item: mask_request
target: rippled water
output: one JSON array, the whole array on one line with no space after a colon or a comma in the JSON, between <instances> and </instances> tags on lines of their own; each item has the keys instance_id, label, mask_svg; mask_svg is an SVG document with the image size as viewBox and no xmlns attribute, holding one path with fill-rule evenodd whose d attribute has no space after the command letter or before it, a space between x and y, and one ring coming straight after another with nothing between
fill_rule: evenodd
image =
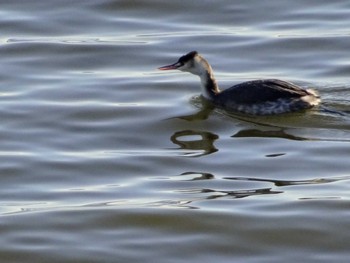
<instances>
[{"instance_id":1,"label":"rippled water","mask_svg":"<svg viewBox=\"0 0 350 263\"><path fill-rule=\"evenodd\" d=\"M1 1L0 76L0 186L0 262L7 262L331 262L348 262L350 241L349 233L350 178L348 157L350 153L350 62L350 2L343 0L331 1L189 1L53 1L12 1ZM194 76L180 72L159 72L155 68L170 63L190 50L198 50L208 59L222 88L247 80L262 78L279 78L317 89L323 98L321 109L278 116L254 117L232 114L213 108L200 98L199 80Z\"/></svg>"}]
</instances>

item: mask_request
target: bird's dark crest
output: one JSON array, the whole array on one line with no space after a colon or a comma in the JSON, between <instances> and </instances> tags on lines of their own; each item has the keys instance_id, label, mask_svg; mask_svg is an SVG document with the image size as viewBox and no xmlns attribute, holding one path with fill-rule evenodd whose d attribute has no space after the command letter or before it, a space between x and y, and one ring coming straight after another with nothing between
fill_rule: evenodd
<instances>
[{"instance_id":1,"label":"bird's dark crest","mask_svg":"<svg viewBox=\"0 0 350 263\"><path fill-rule=\"evenodd\" d=\"M198 52L196 51L192 51L183 56L179 58L178 62L182 63L183 64L191 60L196 56L198 55Z\"/></svg>"}]
</instances>

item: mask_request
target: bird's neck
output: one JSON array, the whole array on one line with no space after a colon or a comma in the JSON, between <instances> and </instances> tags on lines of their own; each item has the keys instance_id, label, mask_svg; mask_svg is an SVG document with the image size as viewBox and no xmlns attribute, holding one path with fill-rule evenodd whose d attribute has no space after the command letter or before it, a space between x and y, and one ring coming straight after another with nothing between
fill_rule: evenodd
<instances>
[{"instance_id":1,"label":"bird's neck","mask_svg":"<svg viewBox=\"0 0 350 263\"><path fill-rule=\"evenodd\" d=\"M205 98L210 99L214 99L216 95L220 92L219 88L213 75L214 74L210 74L210 72L205 73L207 74L200 75L200 77L202 88L202 94Z\"/></svg>"},{"instance_id":2,"label":"bird's neck","mask_svg":"<svg viewBox=\"0 0 350 263\"><path fill-rule=\"evenodd\" d=\"M216 96L216 95L220 93L220 90L214 77L212 69L208 62L203 58L201 56L196 62L197 72L193 74L195 74L199 76L201 81L202 89L202 95L206 98L210 100L213 100Z\"/></svg>"}]
</instances>

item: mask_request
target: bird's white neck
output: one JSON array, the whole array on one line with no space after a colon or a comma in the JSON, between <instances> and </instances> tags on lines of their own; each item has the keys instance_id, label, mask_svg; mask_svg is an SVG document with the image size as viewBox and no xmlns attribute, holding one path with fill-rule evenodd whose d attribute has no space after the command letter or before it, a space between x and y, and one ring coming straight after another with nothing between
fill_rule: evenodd
<instances>
[{"instance_id":1,"label":"bird's white neck","mask_svg":"<svg viewBox=\"0 0 350 263\"><path fill-rule=\"evenodd\" d=\"M208 73L199 76L201 81L202 89L202 94L205 98L209 99L213 99L220 91L212 72L206 72Z\"/></svg>"},{"instance_id":2,"label":"bird's white neck","mask_svg":"<svg viewBox=\"0 0 350 263\"><path fill-rule=\"evenodd\" d=\"M208 62L202 57L199 55L195 57L192 67L188 70L188 71L193 74L199 76L201 81L202 87L202 95L206 98L210 100L213 100L218 93L220 93L220 91L215 79L213 73L212 69Z\"/></svg>"}]
</instances>

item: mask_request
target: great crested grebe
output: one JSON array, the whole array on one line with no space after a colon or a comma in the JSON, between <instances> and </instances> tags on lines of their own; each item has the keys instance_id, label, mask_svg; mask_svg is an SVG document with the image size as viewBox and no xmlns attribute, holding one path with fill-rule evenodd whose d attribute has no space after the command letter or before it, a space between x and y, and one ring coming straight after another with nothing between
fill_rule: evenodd
<instances>
[{"instance_id":1,"label":"great crested grebe","mask_svg":"<svg viewBox=\"0 0 350 263\"><path fill-rule=\"evenodd\" d=\"M234 111L254 115L271 115L292 112L310 108L319 104L321 100L317 93L313 90L309 89L304 89L292 83L275 79L257 80L245 82L233 86L221 92L213 75L212 69L208 62L196 51L192 51L178 59L176 63L158 68L161 70L170 70L177 69L181 71L189 72L200 77L202 88L202 95L215 105L229 111Z\"/></svg>"}]
</instances>

